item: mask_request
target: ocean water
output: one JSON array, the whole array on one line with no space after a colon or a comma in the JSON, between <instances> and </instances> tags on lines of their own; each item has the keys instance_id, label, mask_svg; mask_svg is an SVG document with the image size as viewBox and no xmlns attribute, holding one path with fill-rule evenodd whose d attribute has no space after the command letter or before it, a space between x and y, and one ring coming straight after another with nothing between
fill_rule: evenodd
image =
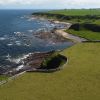
<instances>
[{"instance_id":1,"label":"ocean water","mask_svg":"<svg viewBox=\"0 0 100 100\"><path fill-rule=\"evenodd\" d=\"M0 67L4 67L6 68L15 66L13 65L17 63L18 63L19 59L25 55L29 53L40 52L55 50L62 49L66 48L72 45L73 44L72 42L68 42L58 43L55 44L49 41L49 42L45 40L37 38L34 36L33 32L35 32L40 29L48 29L48 30L53 28L54 26L49 22L46 20L33 19L31 18L30 17L33 12L36 12L36 10L0 10Z\"/></svg>"}]
</instances>

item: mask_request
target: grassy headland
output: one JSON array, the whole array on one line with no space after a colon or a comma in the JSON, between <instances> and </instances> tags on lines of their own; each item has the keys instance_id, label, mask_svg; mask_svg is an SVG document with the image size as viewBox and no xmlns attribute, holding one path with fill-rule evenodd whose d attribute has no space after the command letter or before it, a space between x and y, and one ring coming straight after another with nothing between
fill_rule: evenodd
<instances>
[{"instance_id":1,"label":"grassy headland","mask_svg":"<svg viewBox=\"0 0 100 100\"><path fill-rule=\"evenodd\" d=\"M53 73L26 73L16 79L17 80L12 81L5 85L1 87L0 88L0 100L42 100L67 100L65 99L72 100L99 100L100 98L100 88L99 90L100 84L100 66L99 68L100 62L100 43L80 43L72 47L61 52L61 54L69 58L68 63L65 64L63 70Z\"/></svg>"},{"instance_id":2,"label":"grassy headland","mask_svg":"<svg viewBox=\"0 0 100 100\"><path fill-rule=\"evenodd\" d=\"M63 21L61 20L73 23L77 23L77 22L81 23L86 22L98 24L100 25L100 9L66 9L64 10L54 10L46 12L41 12L43 13L39 12L41 13L33 13L33 15L36 14L34 15L38 15L46 17L55 19L59 20Z\"/></svg>"},{"instance_id":3,"label":"grassy headland","mask_svg":"<svg viewBox=\"0 0 100 100\"><path fill-rule=\"evenodd\" d=\"M90 41L100 41L100 26L95 24L85 23L80 23L82 24L79 23L75 23L77 24L73 24L68 30L65 31L67 32L74 35L85 38L86 39Z\"/></svg>"}]
</instances>

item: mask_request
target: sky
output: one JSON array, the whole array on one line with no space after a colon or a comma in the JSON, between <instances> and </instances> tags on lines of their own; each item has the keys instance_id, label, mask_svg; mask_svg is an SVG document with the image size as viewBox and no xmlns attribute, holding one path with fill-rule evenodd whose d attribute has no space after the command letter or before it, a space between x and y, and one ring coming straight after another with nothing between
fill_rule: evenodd
<instances>
[{"instance_id":1,"label":"sky","mask_svg":"<svg viewBox=\"0 0 100 100\"><path fill-rule=\"evenodd\" d=\"M68 9L77 8L75 9L80 8L100 8L100 0L0 0L0 9Z\"/></svg>"}]
</instances>

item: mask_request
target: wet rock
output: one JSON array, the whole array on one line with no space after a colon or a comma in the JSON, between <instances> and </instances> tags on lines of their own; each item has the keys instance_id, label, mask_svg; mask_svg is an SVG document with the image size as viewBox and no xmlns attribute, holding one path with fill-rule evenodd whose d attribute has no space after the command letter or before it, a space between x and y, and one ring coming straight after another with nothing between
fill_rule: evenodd
<instances>
[{"instance_id":1,"label":"wet rock","mask_svg":"<svg viewBox=\"0 0 100 100\"><path fill-rule=\"evenodd\" d=\"M69 41L68 40L62 36L58 35L56 31L56 28L55 28L49 32L42 31L34 33L35 38L36 37L44 40L47 41L54 43L65 42Z\"/></svg>"},{"instance_id":2,"label":"wet rock","mask_svg":"<svg viewBox=\"0 0 100 100\"><path fill-rule=\"evenodd\" d=\"M1 67L0 68L0 75L1 75L6 72L6 69L5 69Z\"/></svg>"}]
</instances>

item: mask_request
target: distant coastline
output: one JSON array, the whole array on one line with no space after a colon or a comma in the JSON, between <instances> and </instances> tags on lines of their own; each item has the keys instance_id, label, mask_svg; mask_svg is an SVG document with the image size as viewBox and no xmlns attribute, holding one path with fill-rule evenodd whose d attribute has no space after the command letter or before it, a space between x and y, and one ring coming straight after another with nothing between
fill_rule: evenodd
<instances>
[{"instance_id":1,"label":"distant coastline","mask_svg":"<svg viewBox=\"0 0 100 100\"><path fill-rule=\"evenodd\" d=\"M71 27L72 23L67 22L63 21L55 20L57 19L51 19L53 18L49 19L48 17L40 16L39 14L39 17L37 12L37 15L34 15L33 13L33 18L36 18L42 20L48 19L47 20L54 24L60 24L66 26L61 29L55 29L55 33L56 33L61 36L67 39L69 39L74 42L76 43L79 42L83 42L88 40L84 38L83 38L70 34L67 32L64 31L68 29Z\"/></svg>"}]
</instances>

